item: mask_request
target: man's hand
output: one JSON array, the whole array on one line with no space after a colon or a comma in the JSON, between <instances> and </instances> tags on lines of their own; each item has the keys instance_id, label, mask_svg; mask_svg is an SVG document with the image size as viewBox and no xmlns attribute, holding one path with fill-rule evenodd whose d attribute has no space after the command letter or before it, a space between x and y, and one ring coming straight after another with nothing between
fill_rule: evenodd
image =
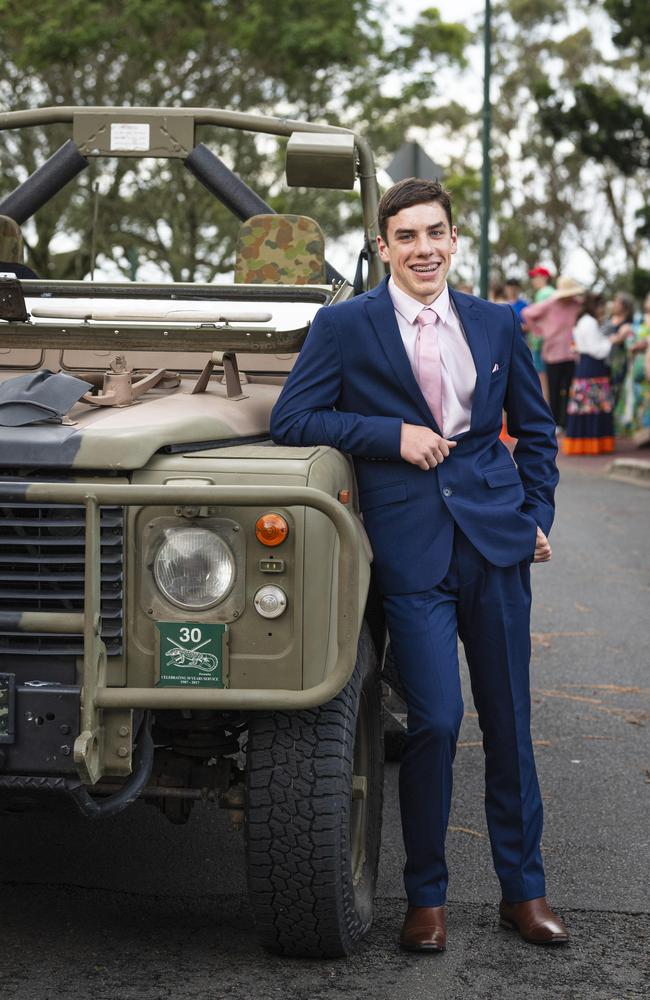
<instances>
[{"instance_id":1,"label":"man's hand","mask_svg":"<svg viewBox=\"0 0 650 1000\"><path fill-rule=\"evenodd\" d=\"M552 555L552 552L550 544L547 538L540 528L537 526L537 531L534 558L533 563L546 562L550 560Z\"/></svg>"},{"instance_id":2,"label":"man's hand","mask_svg":"<svg viewBox=\"0 0 650 1000\"><path fill-rule=\"evenodd\" d=\"M425 470L433 468L442 463L450 454L450 450L456 447L457 442L446 439L425 426L403 423L401 429L400 454L404 460Z\"/></svg>"}]
</instances>

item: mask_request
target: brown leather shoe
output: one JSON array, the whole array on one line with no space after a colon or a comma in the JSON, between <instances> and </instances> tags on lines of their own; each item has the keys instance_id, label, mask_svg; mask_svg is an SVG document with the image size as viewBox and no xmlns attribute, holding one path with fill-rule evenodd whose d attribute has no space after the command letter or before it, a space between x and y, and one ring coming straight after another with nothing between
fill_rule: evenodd
<instances>
[{"instance_id":1,"label":"brown leather shoe","mask_svg":"<svg viewBox=\"0 0 650 1000\"><path fill-rule=\"evenodd\" d=\"M445 913L445 906L429 907L421 907L409 906L405 918L400 937L400 946L406 950L438 953L445 950L446 944Z\"/></svg>"},{"instance_id":2,"label":"brown leather shoe","mask_svg":"<svg viewBox=\"0 0 650 1000\"><path fill-rule=\"evenodd\" d=\"M501 925L509 929L516 929L525 940L531 943L549 945L566 943L569 939L569 933L562 921L549 907L544 896L531 900L515 903L508 903L502 900L499 907L499 913Z\"/></svg>"}]
</instances>

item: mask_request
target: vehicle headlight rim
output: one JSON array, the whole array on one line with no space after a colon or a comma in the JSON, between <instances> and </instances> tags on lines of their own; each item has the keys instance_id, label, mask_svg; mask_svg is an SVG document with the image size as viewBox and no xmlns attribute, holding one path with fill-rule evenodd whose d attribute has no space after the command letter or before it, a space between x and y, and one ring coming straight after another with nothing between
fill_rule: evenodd
<instances>
[{"instance_id":1,"label":"vehicle headlight rim","mask_svg":"<svg viewBox=\"0 0 650 1000\"><path fill-rule=\"evenodd\" d=\"M166 529L153 559L152 572L155 584L165 601L187 612L200 613L211 609L223 603L231 593L235 585L237 574L237 565L235 556L229 544L219 532L213 529L198 525L188 525ZM226 585L221 587L216 595L208 600L198 601L184 600L170 589L161 577L161 564L168 546L177 545L183 535L198 535L204 536L206 543L217 543L227 564L228 578ZM191 554L186 561L191 560Z\"/></svg>"}]
</instances>

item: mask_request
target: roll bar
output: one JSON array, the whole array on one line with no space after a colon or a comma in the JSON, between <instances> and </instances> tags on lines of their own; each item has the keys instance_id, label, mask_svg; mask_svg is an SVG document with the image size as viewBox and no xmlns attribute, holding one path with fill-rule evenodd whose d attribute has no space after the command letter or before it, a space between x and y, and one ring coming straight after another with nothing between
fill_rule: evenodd
<instances>
[{"instance_id":1,"label":"roll bar","mask_svg":"<svg viewBox=\"0 0 650 1000\"><path fill-rule=\"evenodd\" d=\"M289 137L295 132L341 133L353 135L358 158L358 171L364 223L369 255L368 270L370 286L377 284L385 276L385 268L378 255L376 240L378 188L372 151L368 143L351 130L331 125L209 108L141 108L56 106L44 108L0 113L0 130L63 124L73 124L73 139L63 147L17 189L0 203L0 214L9 215L17 221L24 221L40 207L39 194L51 189L44 202L61 188L87 164L86 156L109 155L181 157L199 180L242 219L250 217L247 213L254 204L265 211L269 207L202 144L194 145L195 126L204 125ZM141 148L137 153L127 149L107 149L105 143L111 125L131 124L156 126L156 148ZM21 219L12 212L19 211Z\"/></svg>"}]
</instances>

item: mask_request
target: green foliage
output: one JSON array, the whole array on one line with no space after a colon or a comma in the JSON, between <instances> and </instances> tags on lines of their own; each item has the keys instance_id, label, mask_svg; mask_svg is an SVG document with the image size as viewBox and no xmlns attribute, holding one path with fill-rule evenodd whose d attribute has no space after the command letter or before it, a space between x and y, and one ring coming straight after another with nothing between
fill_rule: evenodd
<instances>
[{"instance_id":1,"label":"green foliage","mask_svg":"<svg viewBox=\"0 0 650 1000\"><path fill-rule=\"evenodd\" d=\"M638 302L643 302L645 298L650 292L650 270L639 268L633 268L629 285L631 292Z\"/></svg>"},{"instance_id":2,"label":"green foliage","mask_svg":"<svg viewBox=\"0 0 650 1000\"><path fill-rule=\"evenodd\" d=\"M602 163L611 161L622 174L630 176L640 169L647 168L650 163L650 117L642 107L627 100L610 84L604 83L599 86L587 83L580 83L575 88L572 95L573 104L564 109L562 99L549 94L545 100L540 100L539 116L542 126L554 139L568 138L580 148L584 155Z\"/></svg>"},{"instance_id":3,"label":"green foliage","mask_svg":"<svg viewBox=\"0 0 650 1000\"><path fill-rule=\"evenodd\" d=\"M465 48L471 38L469 30L461 24L443 22L437 8L428 8L422 11L409 33L409 41L398 54L401 63L406 67L412 65L414 61L424 58L430 63L438 57L442 57L446 62L454 62L461 67L466 65Z\"/></svg>"},{"instance_id":4,"label":"green foliage","mask_svg":"<svg viewBox=\"0 0 650 1000\"><path fill-rule=\"evenodd\" d=\"M558 272L564 270L574 250L580 248L591 258L598 285L607 287L622 278L629 288L633 269L638 267L648 233L642 224L647 215L637 207L648 203L650 192L650 103L647 46L648 0L568 0L503 0L495 6L493 45L496 100L493 109L493 259L503 273L516 263L518 271L540 259L552 263ZM611 39L624 48L612 55Z\"/></svg>"},{"instance_id":5,"label":"green foliage","mask_svg":"<svg viewBox=\"0 0 650 1000\"><path fill-rule=\"evenodd\" d=\"M636 216L639 221L637 231L640 236L649 241L650 241L650 205L646 204L636 212Z\"/></svg>"},{"instance_id":6,"label":"green foliage","mask_svg":"<svg viewBox=\"0 0 650 1000\"><path fill-rule=\"evenodd\" d=\"M379 156L391 154L401 143L409 126L427 126L434 120L432 67L462 65L469 34L462 26L445 24L434 9L425 12L389 46L384 36L387 12L383 0L274 0L94 0L35 0L26 6L0 0L0 54L5 72L0 84L0 104L11 110L48 105L130 105L219 107L342 124L368 134ZM140 266L151 262L174 278L208 280L231 267L237 222L177 163L100 160L47 204L25 230L31 264L42 276L77 277L89 270L94 206L98 199L97 253L127 275L132 274L136 256ZM286 192L281 181L283 170L282 144L255 141L250 135L205 128L197 135L272 206L316 215L330 238L359 222L349 197L331 193ZM0 195L12 190L68 137L67 129L53 127L34 132L0 133ZM58 233L65 233L79 248L56 256L52 246ZM394 87L395 71L400 72L400 87Z\"/></svg>"},{"instance_id":7,"label":"green foliage","mask_svg":"<svg viewBox=\"0 0 650 1000\"><path fill-rule=\"evenodd\" d=\"M613 36L614 43L622 48L630 48L647 53L650 46L650 6L646 0L603 0L604 8L617 26Z\"/></svg>"},{"instance_id":8,"label":"green foliage","mask_svg":"<svg viewBox=\"0 0 650 1000\"><path fill-rule=\"evenodd\" d=\"M554 24L563 20L566 16L566 3L562 0L503 0L503 2L495 4L494 14L498 17L506 12L520 28L528 32L533 32L541 25L548 23Z\"/></svg>"},{"instance_id":9,"label":"green foliage","mask_svg":"<svg viewBox=\"0 0 650 1000\"><path fill-rule=\"evenodd\" d=\"M420 12L406 28L390 26L388 0L196 0L37 0L27 6L0 0L1 105L10 110L54 104L188 106L220 107L342 124L368 137L382 166L404 140L415 136L445 168L445 183L454 196L462 239L457 272L469 276L479 232L480 175L476 156L481 114L468 112L464 102L471 94L462 75L471 38L466 26L443 21L435 5ZM500 0L493 4L493 258L502 272L519 271L542 258L563 271L572 249L580 247L591 257L598 282L606 285L619 276L630 286L650 236L650 54L650 5L642 0ZM185 171L180 162L97 160L24 227L31 265L43 276L78 277L88 272L94 234L99 258L128 276L150 265L177 280L209 280L231 268L238 222ZM330 239L360 226L358 197L344 192L288 190L283 180L283 142L201 127L196 135L278 210L315 216ZM0 196L12 190L69 136L68 129L56 125L37 132L0 132ZM605 253L612 248L619 255L614 268L605 262Z\"/></svg>"}]
</instances>

